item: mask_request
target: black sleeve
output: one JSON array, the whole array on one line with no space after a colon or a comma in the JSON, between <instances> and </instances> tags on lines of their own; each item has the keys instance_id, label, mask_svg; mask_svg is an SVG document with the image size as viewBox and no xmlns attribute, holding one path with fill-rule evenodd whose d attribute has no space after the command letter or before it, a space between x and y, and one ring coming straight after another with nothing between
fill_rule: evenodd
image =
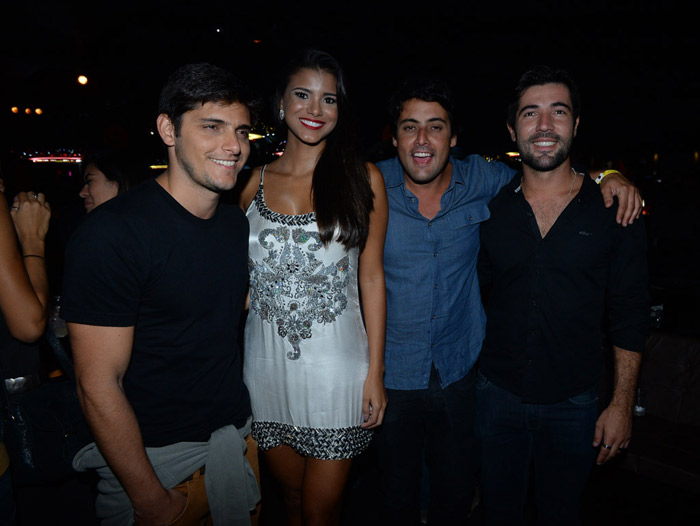
<instances>
[{"instance_id":1,"label":"black sleeve","mask_svg":"<svg viewBox=\"0 0 700 526\"><path fill-rule=\"evenodd\" d=\"M98 209L91 213L95 217L88 217L72 236L66 249L61 315L66 321L88 325L126 327L135 325L145 274L145 263L148 257L148 251L140 241L142 232L110 211Z\"/></svg>"},{"instance_id":2,"label":"black sleeve","mask_svg":"<svg viewBox=\"0 0 700 526\"><path fill-rule=\"evenodd\" d=\"M607 308L609 323L609 329L613 345L631 351L639 352L643 350L650 323L650 299L648 287L648 273L646 233L643 220L640 219L624 228L619 226L618 242L611 261L607 284Z\"/></svg>"}]
</instances>

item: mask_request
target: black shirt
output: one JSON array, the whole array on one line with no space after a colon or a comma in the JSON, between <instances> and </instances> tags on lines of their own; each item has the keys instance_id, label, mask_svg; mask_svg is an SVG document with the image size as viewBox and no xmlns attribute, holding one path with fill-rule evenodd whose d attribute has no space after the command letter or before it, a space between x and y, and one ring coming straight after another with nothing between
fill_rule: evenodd
<instances>
[{"instance_id":1,"label":"black shirt","mask_svg":"<svg viewBox=\"0 0 700 526\"><path fill-rule=\"evenodd\" d=\"M612 344L630 351L642 352L649 323L649 302L647 280L647 255L645 229L641 218L624 228L615 221L616 205L606 210L598 186L586 176L579 193L563 211L546 236L542 238L533 212L520 189L520 179L516 178L490 202L491 219L481 226L480 279L487 294L487 321L486 336L480 359L481 371L494 383L531 403L554 403L578 394L593 386L598 378L602 364L602 330L606 316Z\"/></svg>"},{"instance_id":2,"label":"black shirt","mask_svg":"<svg viewBox=\"0 0 700 526\"><path fill-rule=\"evenodd\" d=\"M184 441L207 441L214 430L229 424L241 427L251 413L248 392L242 381L238 334L238 327L247 288L248 223L240 207L220 203L213 218L204 220L190 214L154 180L149 181L103 204L89 214L70 240L66 254L62 315L67 321L89 325L120 327L135 326L131 361L124 378L124 390L137 418L146 446L157 447Z\"/></svg>"}]
</instances>

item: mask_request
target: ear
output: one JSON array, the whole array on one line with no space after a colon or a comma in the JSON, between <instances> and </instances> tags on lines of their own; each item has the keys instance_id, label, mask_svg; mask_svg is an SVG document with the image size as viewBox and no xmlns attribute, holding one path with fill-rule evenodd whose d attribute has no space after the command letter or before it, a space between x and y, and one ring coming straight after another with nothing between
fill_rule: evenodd
<instances>
[{"instance_id":1,"label":"ear","mask_svg":"<svg viewBox=\"0 0 700 526\"><path fill-rule=\"evenodd\" d=\"M170 118L165 114L160 114L157 118L157 128L160 136L164 143L169 147L174 146L175 142L175 131L174 126Z\"/></svg>"},{"instance_id":2,"label":"ear","mask_svg":"<svg viewBox=\"0 0 700 526\"><path fill-rule=\"evenodd\" d=\"M397 147L398 145L396 138L392 136L392 143L394 147Z\"/></svg>"},{"instance_id":3,"label":"ear","mask_svg":"<svg viewBox=\"0 0 700 526\"><path fill-rule=\"evenodd\" d=\"M576 137L577 133L577 131L579 124L579 117L577 117L574 124L573 136Z\"/></svg>"},{"instance_id":4,"label":"ear","mask_svg":"<svg viewBox=\"0 0 700 526\"><path fill-rule=\"evenodd\" d=\"M454 134L451 138L450 143L450 147L452 148L456 146L457 142L457 136L455 135Z\"/></svg>"},{"instance_id":5,"label":"ear","mask_svg":"<svg viewBox=\"0 0 700 526\"><path fill-rule=\"evenodd\" d=\"M508 122L507 124L507 128L513 142L516 142L517 137L516 136L515 131Z\"/></svg>"}]
</instances>

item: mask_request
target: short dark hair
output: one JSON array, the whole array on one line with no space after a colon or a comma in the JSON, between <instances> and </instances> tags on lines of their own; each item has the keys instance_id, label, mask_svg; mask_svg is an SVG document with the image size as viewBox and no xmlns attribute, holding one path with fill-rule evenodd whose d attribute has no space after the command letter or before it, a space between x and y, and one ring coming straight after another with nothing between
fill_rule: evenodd
<instances>
[{"instance_id":1,"label":"short dark hair","mask_svg":"<svg viewBox=\"0 0 700 526\"><path fill-rule=\"evenodd\" d=\"M581 109L581 98L579 90L572 76L567 70L554 68L546 65L541 65L532 68L523 73L516 84L512 98L507 110L507 121L510 126L514 128L515 126L520 100L525 91L531 87L554 83L565 85L569 89L572 105L573 118L574 122L580 115Z\"/></svg>"},{"instance_id":2,"label":"short dark hair","mask_svg":"<svg viewBox=\"0 0 700 526\"><path fill-rule=\"evenodd\" d=\"M396 91L391 95L389 103L389 112L390 122L394 136L397 134L398 121L404 104L409 100L416 99L427 102L436 102L441 105L447 113L452 134L456 134L456 105L454 96L451 88L444 80L437 78L412 78L404 81Z\"/></svg>"},{"instance_id":3,"label":"short dark hair","mask_svg":"<svg viewBox=\"0 0 700 526\"><path fill-rule=\"evenodd\" d=\"M158 107L158 113L167 115L173 123L177 136L179 133L183 114L209 102L230 104L237 103L243 104L250 109L251 101L244 85L234 74L220 67L207 63L202 62L181 66L171 74L161 92Z\"/></svg>"},{"instance_id":4,"label":"short dark hair","mask_svg":"<svg viewBox=\"0 0 700 526\"><path fill-rule=\"evenodd\" d=\"M135 186L150 176L150 171L148 163L143 159L119 150L103 150L89 153L84 156L81 163L81 169L85 178L85 172L90 165L94 165L96 169L103 173L108 180L117 184L118 190L118 194L124 192Z\"/></svg>"}]
</instances>

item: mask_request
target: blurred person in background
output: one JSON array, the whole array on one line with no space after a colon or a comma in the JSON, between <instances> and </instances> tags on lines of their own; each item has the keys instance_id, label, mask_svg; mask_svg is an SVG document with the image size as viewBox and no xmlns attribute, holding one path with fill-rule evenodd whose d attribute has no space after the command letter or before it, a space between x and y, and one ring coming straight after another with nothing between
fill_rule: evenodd
<instances>
[{"instance_id":1,"label":"blurred person in background","mask_svg":"<svg viewBox=\"0 0 700 526\"><path fill-rule=\"evenodd\" d=\"M87 155L83 162L83 179L85 183L78 195L83 199L86 211L90 212L98 206L137 185L148 177L148 169L146 165L120 151L105 151Z\"/></svg>"}]
</instances>

